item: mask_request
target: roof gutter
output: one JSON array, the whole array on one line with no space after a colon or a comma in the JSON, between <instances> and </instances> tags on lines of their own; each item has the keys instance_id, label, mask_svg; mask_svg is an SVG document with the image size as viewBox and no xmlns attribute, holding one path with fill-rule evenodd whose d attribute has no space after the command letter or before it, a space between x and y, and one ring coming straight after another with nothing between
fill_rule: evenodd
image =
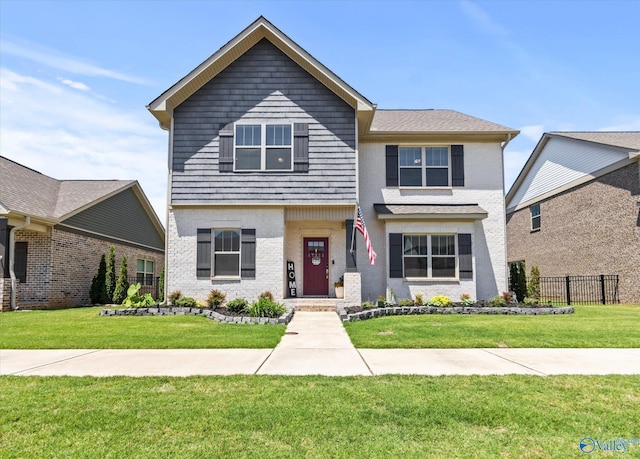
<instances>
[{"instance_id":1,"label":"roof gutter","mask_svg":"<svg viewBox=\"0 0 640 459\"><path fill-rule=\"evenodd\" d=\"M507 137L505 141L502 143L501 144L501 148L503 155L504 153L504 151L507 145L509 144L513 137L511 133L507 133Z\"/></svg>"},{"instance_id":2,"label":"roof gutter","mask_svg":"<svg viewBox=\"0 0 640 459\"><path fill-rule=\"evenodd\" d=\"M11 281L11 285L10 306L12 310L17 310L18 308L16 304L17 279L15 273L14 267L15 261L15 231L23 229L27 227L30 223L30 216L26 216L24 224L19 226L14 227L10 230L9 237L9 268Z\"/></svg>"}]
</instances>

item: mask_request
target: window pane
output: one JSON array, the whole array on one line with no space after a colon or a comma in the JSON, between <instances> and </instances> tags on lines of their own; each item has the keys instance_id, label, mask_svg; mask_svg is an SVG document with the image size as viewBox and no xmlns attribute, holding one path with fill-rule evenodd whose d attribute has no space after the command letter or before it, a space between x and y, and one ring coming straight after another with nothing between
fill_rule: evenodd
<instances>
[{"instance_id":1,"label":"window pane","mask_svg":"<svg viewBox=\"0 0 640 459\"><path fill-rule=\"evenodd\" d=\"M449 172L447 168L426 168L426 186L448 186L449 184L448 180Z\"/></svg>"},{"instance_id":2,"label":"window pane","mask_svg":"<svg viewBox=\"0 0 640 459\"><path fill-rule=\"evenodd\" d=\"M427 277L427 257L404 257L404 273L405 277Z\"/></svg>"},{"instance_id":3,"label":"window pane","mask_svg":"<svg viewBox=\"0 0 640 459\"><path fill-rule=\"evenodd\" d=\"M444 147L427 147L426 150L426 166L448 166L448 148Z\"/></svg>"},{"instance_id":4,"label":"window pane","mask_svg":"<svg viewBox=\"0 0 640 459\"><path fill-rule=\"evenodd\" d=\"M151 261L147 260L146 263L145 272L153 274L154 270L154 265L153 261Z\"/></svg>"},{"instance_id":5,"label":"window pane","mask_svg":"<svg viewBox=\"0 0 640 459\"><path fill-rule=\"evenodd\" d=\"M532 218L532 229L539 229L541 226L541 217L539 216Z\"/></svg>"},{"instance_id":6,"label":"window pane","mask_svg":"<svg viewBox=\"0 0 640 459\"><path fill-rule=\"evenodd\" d=\"M271 170L275 170L279 169L290 170L291 168L291 148L268 148L266 152L266 169Z\"/></svg>"},{"instance_id":7,"label":"window pane","mask_svg":"<svg viewBox=\"0 0 640 459\"><path fill-rule=\"evenodd\" d=\"M232 230L215 230L215 246L214 248L215 252L236 252L240 250L240 236L238 231Z\"/></svg>"},{"instance_id":8,"label":"window pane","mask_svg":"<svg viewBox=\"0 0 640 459\"><path fill-rule=\"evenodd\" d=\"M432 277L455 277L455 257L432 257Z\"/></svg>"},{"instance_id":9,"label":"window pane","mask_svg":"<svg viewBox=\"0 0 640 459\"><path fill-rule=\"evenodd\" d=\"M138 272L139 272L143 273L145 269L145 260L141 259L137 259L136 270Z\"/></svg>"},{"instance_id":10,"label":"window pane","mask_svg":"<svg viewBox=\"0 0 640 459\"><path fill-rule=\"evenodd\" d=\"M399 149L399 162L400 166L407 166L418 167L422 165L422 155L421 148L414 148L416 147L409 148L403 147Z\"/></svg>"},{"instance_id":11,"label":"window pane","mask_svg":"<svg viewBox=\"0 0 640 459\"><path fill-rule=\"evenodd\" d=\"M239 276L239 254L215 254L214 261L214 276Z\"/></svg>"},{"instance_id":12,"label":"window pane","mask_svg":"<svg viewBox=\"0 0 640 459\"><path fill-rule=\"evenodd\" d=\"M422 186L422 168L400 168L400 186Z\"/></svg>"},{"instance_id":13,"label":"window pane","mask_svg":"<svg viewBox=\"0 0 640 459\"><path fill-rule=\"evenodd\" d=\"M438 236L432 236L432 255L455 255L455 240L454 236L450 235L440 235Z\"/></svg>"},{"instance_id":14,"label":"window pane","mask_svg":"<svg viewBox=\"0 0 640 459\"><path fill-rule=\"evenodd\" d=\"M405 235L404 240L404 255L427 255L427 236L411 235Z\"/></svg>"},{"instance_id":15,"label":"window pane","mask_svg":"<svg viewBox=\"0 0 640 459\"><path fill-rule=\"evenodd\" d=\"M266 125L266 145L273 146L291 146L291 125Z\"/></svg>"},{"instance_id":16,"label":"window pane","mask_svg":"<svg viewBox=\"0 0 640 459\"><path fill-rule=\"evenodd\" d=\"M236 125L236 146L259 146L261 143L261 125Z\"/></svg>"},{"instance_id":17,"label":"window pane","mask_svg":"<svg viewBox=\"0 0 640 459\"><path fill-rule=\"evenodd\" d=\"M236 170L259 170L261 167L261 156L260 149L248 148L237 148L236 151Z\"/></svg>"}]
</instances>

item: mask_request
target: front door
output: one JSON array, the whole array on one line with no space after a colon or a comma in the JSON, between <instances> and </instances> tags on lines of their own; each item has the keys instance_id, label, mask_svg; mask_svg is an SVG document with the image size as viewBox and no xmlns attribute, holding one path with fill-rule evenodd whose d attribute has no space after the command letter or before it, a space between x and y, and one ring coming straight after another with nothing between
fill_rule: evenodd
<instances>
[{"instance_id":1,"label":"front door","mask_svg":"<svg viewBox=\"0 0 640 459\"><path fill-rule=\"evenodd\" d=\"M328 238L304 238L304 251L303 294L306 296L328 296L329 249L328 244Z\"/></svg>"}]
</instances>

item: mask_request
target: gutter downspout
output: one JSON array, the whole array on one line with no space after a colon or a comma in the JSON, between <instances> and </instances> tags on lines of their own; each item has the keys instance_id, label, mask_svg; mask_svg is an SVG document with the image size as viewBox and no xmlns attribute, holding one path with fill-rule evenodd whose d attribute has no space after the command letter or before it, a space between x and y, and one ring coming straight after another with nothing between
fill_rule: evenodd
<instances>
[{"instance_id":1,"label":"gutter downspout","mask_svg":"<svg viewBox=\"0 0 640 459\"><path fill-rule=\"evenodd\" d=\"M26 216L24 224L20 226L14 227L10 230L9 237L9 268L11 281L11 285L10 306L12 310L17 310L16 299L17 284L17 280L14 269L15 257L15 231L20 230L26 227L30 224L30 216Z\"/></svg>"}]
</instances>

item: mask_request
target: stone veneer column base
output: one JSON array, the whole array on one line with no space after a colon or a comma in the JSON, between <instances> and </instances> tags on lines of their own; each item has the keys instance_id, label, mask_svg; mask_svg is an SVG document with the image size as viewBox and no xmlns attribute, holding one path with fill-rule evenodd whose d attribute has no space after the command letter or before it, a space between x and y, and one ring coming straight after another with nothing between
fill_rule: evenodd
<instances>
[{"instance_id":1,"label":"stone veneer column base","mask_svg":"<svg viewBox=\"0 0 640 459\"><path fill-rule=\"evenodd\" d=\"M344 296L343 305L351 305L358 306L362 303L361 288L361 274L358 272L344 272Z\"/></svg>"}]
</instances>

